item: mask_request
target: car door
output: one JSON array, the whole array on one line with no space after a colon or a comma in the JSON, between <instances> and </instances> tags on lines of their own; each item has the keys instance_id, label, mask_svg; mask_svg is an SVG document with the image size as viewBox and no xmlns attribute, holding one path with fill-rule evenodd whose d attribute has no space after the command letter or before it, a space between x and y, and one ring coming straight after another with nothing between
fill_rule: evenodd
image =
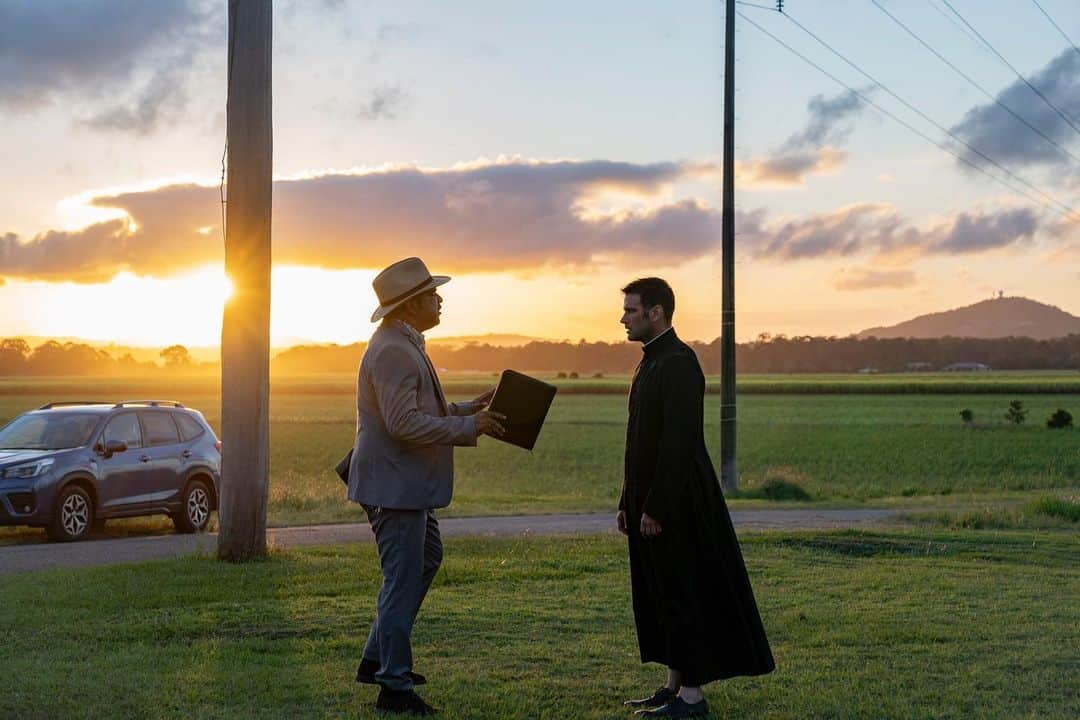
<instances>
[{"instance_id":1,"label":"car door","mask_svg":"<svg viewBox=\"0 0 1080 720\"><path fill-rule=\"evenodd\" d=\"M143 434L136 412L132 411L118 414L109 419L98 442L102 448L110 441L122 441L129 447L126 451L114 454L110 457L98 456L101 479L98 490L98 506L107 513L118 510L135 508L149 502L149 494L146 488L146 483L151 471L151 458L143 447Z\"/></svg>"},{"instance_id":2,"label":"car door","mask_svg":"<svg viewBox=\"0 0 1080 720\"><path fill-rule=\"evenodd\" d=\"M184 457L178 430L170 412L166 410L148 409L139 411L142 425L146 450L150 457L151 470L147 485L150 501L156 503L176 498L182 489Z\"/></svg>"}]
</instances>

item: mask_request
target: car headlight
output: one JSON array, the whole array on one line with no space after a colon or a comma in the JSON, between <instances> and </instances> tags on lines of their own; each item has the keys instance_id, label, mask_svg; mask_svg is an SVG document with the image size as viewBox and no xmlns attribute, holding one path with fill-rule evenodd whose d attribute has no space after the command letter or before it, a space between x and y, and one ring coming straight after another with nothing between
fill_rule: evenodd
<instances>
[{"instance_id":1,"label":"car headlight","mask_svg":"<svg viewBox=\"0 0 1080 720\"><path fill-rule=\"evenodd\" d=\"M46 473L54 463L54 459L43 459L37 461L7 468L2 471L2 477L5 479L28 479L37 477Z\"/></svg>"}]
</instances>

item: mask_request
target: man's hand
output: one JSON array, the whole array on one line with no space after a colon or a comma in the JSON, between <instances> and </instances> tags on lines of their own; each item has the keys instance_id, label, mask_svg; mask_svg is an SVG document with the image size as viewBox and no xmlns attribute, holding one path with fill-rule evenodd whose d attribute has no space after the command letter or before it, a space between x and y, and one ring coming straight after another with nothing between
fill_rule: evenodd
<instances>
[{"instance_id":1,"label":"man's hand","mask_svg":"<svg viewBox=\"0 0 1080 720\"><path fill-rule=\"evenodd\" d=\"M628 529L626 519L626 514L624 510L619 510L616 517L616 523L618 531L626 536L628 533Z\"/></svg>"},{"instance_id":2,"label":"man's hand","mask_svg":"<svg viewBox=\"0 0 1080 720\"><path fill-rule=\"evenodd\" d=\"M495 437L502 437L506 431L502 422L506 421L506 416L500 413L496 413L491 411L480 411L474 416L478 435L487 435Z\"/></svg>"},{"instance_id":3,"label":"man's hand","mask_svg":"<svg viewBox=\"0 0 1080 720\"><path fill-rule=\"evenodd\" d=\"M492 388L477 397L471 402L475 405L482 408L487 406L490 402L495 392L496 388Z\"/></svg>"},{"instance_id":4,"label":"man's hand","mask_svg":"<svg viewBox=\"0 0 1080 720\"><path fill-rule=\"evenodd\" d=\"M646 514L643 513L641 518L640 527L641 535L645 538L651 538L659 535L662 531L661 524Z\"/></svg>"}]
</instances>

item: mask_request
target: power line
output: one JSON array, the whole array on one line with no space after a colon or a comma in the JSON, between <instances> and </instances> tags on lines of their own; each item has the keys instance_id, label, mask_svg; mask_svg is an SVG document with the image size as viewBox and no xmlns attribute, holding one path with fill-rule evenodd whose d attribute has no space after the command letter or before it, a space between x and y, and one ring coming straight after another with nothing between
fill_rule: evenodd
<instances>
[{"instance_id":1,"label":"power line","mask_svg":"<svg viewBox=\"0 0 1080 720\"><path fill-rule=\"evenodd\" d=\"M1031 183L1010 170L931 118L925 113L898 95L885 85L872 76L799 22L789 14L784 14L786 18L843 61L902 104L976 155L1041 196L1072 213L1077 211L1057 200Z\"/></svg>"},{"instance_id":2,"label":"power line","mask_svg":"<svg viewBox=\"0 0 1080 720\"><path fill-rule=\"evenodd\" d=\"M869 0L895 23L925 47L969 83L979 90L992 101L1060 151L1072 158L1075 162L1080 163L1080 158L1055 141L1024 118L1018 114L951 62L884 7L878 0Z\"/></svg>"},{"instance_id":3,"label":"power line","mask_svg":"<svg viewBox=\"0 0 1080 720\"><path fill-rule=\"evenodd\" d=\"M739 16L802 60L852 93L865 103L873 107L881 113L978 172L1000 183L1010 190L1039 205L1056 205L1055 210L1062 214L1080 217L1080 213L1035 188L1032 188L1048 201L1042 201L959 154L913 126L840 79L757 23L739 11Z\"/></svg>"},{"instance_id":4,"label":"power line","mask_svg":"<svg viewBox=\"0 0 1080 720\"><path fill-rule=\"evenodd\" d=\"M1031 0L1053 26L1055 27L1062 36L1080 56L1080 49L1054 20L1038 1L1039 0Z\"/></svg>"},{"instance_id":5,"label":"power line","mask_svg":"<svg viewBox=\"0 0 1080 720\"><path fill-rule=\"evenodd\" d=\"M961 21L977 35L980 39L1010 70L1034 92L1066 122L1075 131L1080 135L1080 128L1059 108L1013 66L1009 63L1007 59L962 16L953 6L949 0L941 0Z\"/></svg>"},{"instance_id":6,"label":"power line","mask_svg":"<svg viewBox=\"0 0 1080 720\"><path fill-rule=\"evenodd\" d=\"M952 16L945 11L935 0L927 0L928 3L940 14L967 37L983 52L989 56L990 52L983 44Z\"/></svg>"}]
</instances>

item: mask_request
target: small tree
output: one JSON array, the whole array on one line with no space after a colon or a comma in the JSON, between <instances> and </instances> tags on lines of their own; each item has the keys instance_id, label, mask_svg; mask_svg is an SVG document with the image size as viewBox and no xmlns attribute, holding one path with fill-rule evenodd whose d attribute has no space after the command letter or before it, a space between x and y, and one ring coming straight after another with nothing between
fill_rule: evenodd
<instances>
[{"instance_id":1,"label":"small tree","mask_svg":"<svg viewBox=\"0 0 1080 720\"><path fill-rule=\"evenodd\" d=\"M1014 400L1009 402L1009 407L1004 417L1008 421L1017 425L1022 424L1026 419L1028 413L1027 409L1023 408L1023 403L1019 400Z\"/></svg>"},{"instance_id":2,"label":"small tree","mask_svg":"<svg viewBox=\"0 0 1080 720\"><path fill-rule=\"evenodd\" d=\"M192 359L189 352L185 346L177 344L168 347L162 350L159 354L163 359L166 367L171 368L183 368L192 365Z\"/></svg>"},{"instance_id":3,"label":"small tree","mask_svg":"<svg viewBox=\"0 0 1080 720\"><path fill-rule=\"evenodd\" d=\"M1073 417L1068 411L1059 408L1047 419L1046 424L1049 429L1063 429L1073 426Z\"/></svg>"},{"instance_id":4,"label":"small tree","mask_svg":"<svg viewBox=\"0 0 1080 720\"><path fill-rule=\"evenodd\" d=\"M974 414L971 409L965 408L960 411L960 415L963 423L967 426L972 426L974 419Z\"/></svg>"}]
</instances>

